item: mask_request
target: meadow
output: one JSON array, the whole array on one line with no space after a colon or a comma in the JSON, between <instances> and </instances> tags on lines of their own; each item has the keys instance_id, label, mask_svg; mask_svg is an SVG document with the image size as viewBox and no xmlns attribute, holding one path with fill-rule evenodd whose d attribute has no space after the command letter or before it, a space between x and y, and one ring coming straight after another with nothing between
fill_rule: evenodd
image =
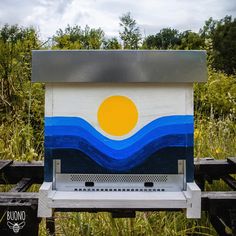
<instances>
[{"instance_id":1,"label":"meadow","mask_svg":"<svg viewBox=\"0 0 236 236\"><path fill-rule=\"evenodd\" d=\"M208 157L212 157L216 159L221 159L236 155L236 124L235 120L236 104L236 78L233 76L228 76L223 73L209 69L208 76L208 82L204 84L194 84L195 113L195 148L194 152L195 158ZM206 214L202 212L202 218L199 220L190 220L185 218L185 214L181 212L137 212L135 219L113 219L109 213L55 213L57 235L66 235L70 236L74 235L159 235L163 236L180 235L216 235L216 234L210 223ZM29 113L26 116L31 125L26 124L17 117L14 117L0 126L0 149L1 159L11 159L28 162L43 159L43 99L44 94L43 85L37 84L31 84L27 104L39 114L32 120ZM212 185L206 184L206 191L217 190L221 191L229 188L221 181L216 181ZM47 235L45 227L45 221L42 221L40 228L40 235ZM32 126L34 119L39 119L41 123L37 122L35 128ZM39 186L33 186L29 191L37 191ZM34 135L37 128L37 136Z\"/></svg>"},{"instance_id":2,"label":"meadow","mask_svg":"<svg viewBox=\"0 0 236 236\"><path fill-rule=\"evenodd\" d=\"M77 26L73 27L68 26L65 30L59 30L54 37L54 45L50 46L40 41L36 31L32 28L24 28L6 25L0 29L0 159L6 159L29 162L43 160L44 154L43 144L44 140L44 84L31 83L31 49L121 49L121 45L116 38L104 41L104 32L100 29L90 29L87 25L84 30ZM210 18L198 34L190 31L180 32L170 28L164 29L155 35L148 36L144 41L140 49L206 49L208 56L208 83L194 84L194 97L195 137L194 154L195 158L210 157L217 159L222 159L232 156L236 156L236 86L235 61L235 40L234 31L229 29L236 24L236 20L228 17L217 22ZM56 213L56 234L69 236L86 235L158 235L162 236L187 235L217 235L210 223L207 215L203 212L200 220L190 220L185 218L185 214L181 212L138 212L135 219L113 219L109 213ZM124 42L123 46L130 49L136 49L140 44L141 36L139 31L136 35L135 45L130 45L123 33L119 35ZM229 188L221 181L215 181L212 185L206 184L206 190L222 191ZM45 219L40 225L40 235L47 235L45 227ZM33 186L28 191L37 191L40 186ZM131 27L135 22L128 16L130 24L126 27ZM1 191L6 191L12 186L0 187ZM165 35L171 37L166 39ZM222 35L222 31L227 32Z\"/></svg>"},{"instance_id":3,"label":"meadow","mask_svg":"<svg viewBox=\"0 0 236 236\"><path fill-rule=\"evenodd\" d=\"M203 211L201 220L190 220L185 218L185 214L181 212L138 212L135 219L113 219L109 213L55 213L57 235L66 235L70 236L83 235L110 235L114 236L139 235L181 236L188 235L217 235L213 227L212 227L206 214ZM224 119L220 118L217 120L213 119L205 120L195 120L195 158L206 157L213 157L217 159L225 158L229 156L235 156L236 150L236 126L235 122L229 118ZM210 191L214 190L219 191L227 190L228 188L223 181L216 181L211 185L206 183L206 190ZM45 232L45 221L41 225L41 235L47 235Z\"/></svg>"}]
</instances>

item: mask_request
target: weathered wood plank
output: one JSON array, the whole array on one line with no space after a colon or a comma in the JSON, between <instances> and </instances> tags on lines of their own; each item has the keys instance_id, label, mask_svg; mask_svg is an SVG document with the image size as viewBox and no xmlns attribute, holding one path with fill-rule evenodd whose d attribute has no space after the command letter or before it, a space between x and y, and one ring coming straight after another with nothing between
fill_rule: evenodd
<instances>
[{"instance_id":1,"label":"weathered wood plank","mask_svg":"<svg viewBox=\"0 0 236 236\"><path fill-rule=\"evenodd\" d=\"M225 182L229 185L228 186L232 188L232 189L236 191L236 181L232 176L228 175L224 176L222 178L224 181Z\"/></svg>"},{"instance_id":2,"label":"weathered wood plank","mask_svg":"<svg viewBox=\"0 0 236 236\"><path fill-rule=\"evenodd\" d=\"M39 194L36 192L0 192L0 202L1 200L2 199L38 199Z\"/></svg>"},{"instance_id":3,"label":"weathered wood plank","mask_svg":"<svg viewBox=\"0 0 236 236\"><path fill-rule=\"evenodd\" d=\"M236 200L236 192L234 191L211 191L209 192L203 192L201 193L202 199L207 199L205 198L212 199L218 199L225 200L229 199Z\"/></svg>"},{"instance_id":4,"label":"weathered wood plank","mask_svg":"<svg viewBox=\"0 0 236 236\"><path fill-rule=\"evenodd\" d=\"M9 164L2 171L4 175L0 177L0 184L15 184L23 178L31 178L35 184L36 183L41 184L43 181L43 177L44 169L43 162L40 161L36 162L15 162L9 161L13 164ZM213 179L218 179L223 176L230 174L236 174L236 169L234 164L231 163L234 157L227 160L217 160L210 158L199 159L195 159L195 178L199 179L199 176L207 176Z\"/></svg>"},{"instance_id":5,"label":"weathered wood plank","mask_svg":"<svg viewBox=\"0 0 236 236\"><path fill-rule=\"evenodd\" d=\"M33 182L31 178L23 178L8 192L24 192L31 186Z\"/></svg>"},{"instance_id":6,"label":"weathered wood plank","mask_svg":"<svg viewBox=\"0 0 236 236\"><path fill-rule=\"evenodd\" d=\"M13 163L13 161L11 160L0 160L0 172L6 167Z\"/></svg>"},{"instance_id":7,"label":"weathered wood plank","mask_svg":"<svg viewBox=\"0 0 236 236\"><path fill-rule=\"evenodd\" d=\"M46 218L46 228L48 232L49 235L51 236L55 235L55 218L53 217L49 218Z\"/></svg>"},{"instance_id":8,"label":"weathered wood plank","mask_svg":"<svg viewBox=\"0 0 236 236\"><path fill-rule=\"evenodd\" d=\"M234 164L236 165L236 157L228 157L227 160L229 163Z\"/></svg>"},{"instance_id":9,"label":"weathered wood plank","mask_svg":"<svg viewBox=\"0 0 236 236\"><path fill-rule=\"evenodd\" d=\"M235 165L232 164L225 159L224 160L206 159L195 159L194 163L195 165L195 177L197 180L200 176L204 176L207 178L212 179L212 180L221 178L223 176L231 174L236 174L236 170Z\"/></svg>"},{"instance_id":10,"label":"weathered wood plank","mask_svg":"<svg viewBox=\"0 0 236 236\"><path fill-rule=\"evenodd\" d=\"M39 161L40 162L14 162L10 165L3 169L5 170L2 171L3 175L1 176L0 177L0 184L15 184L19 182L22 178L28 178L32 179L33 182L37 184L41 184L43 181L44 169L43 162Z\"/></svg>"}]
</instances>

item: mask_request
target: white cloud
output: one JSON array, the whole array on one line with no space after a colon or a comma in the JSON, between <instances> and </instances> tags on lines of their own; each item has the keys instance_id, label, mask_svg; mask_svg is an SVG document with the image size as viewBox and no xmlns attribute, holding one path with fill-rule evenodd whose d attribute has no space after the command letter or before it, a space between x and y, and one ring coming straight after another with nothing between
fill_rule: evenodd
<instances>
[{"instance_id":1,"label":"white cloud","mask_svg":"<svg viewBox=\"0 0 236 236\"><path fill-rule=\"evenodd\" d=\"M128 0L65 0L0 0L0 26L6 23L13 24L17 24L25 26L31 25L39 28L43 39L52 36L59 28L63 28L68 24L73 25L77 24L83 27L87 24L91 27L101 27L105 32L107 36L118 36L119 26L119 16L129 11L136 20L142 31L146 35L155 33L164 27L169 27L176 28L180 30L185 30L190 29L196 31L203 25L205 20L212 16L215 20L222 18L226 15L236 15L236 5L235 0L200 0L196 1L184 0Z\"/></svg>"}]
</instances>

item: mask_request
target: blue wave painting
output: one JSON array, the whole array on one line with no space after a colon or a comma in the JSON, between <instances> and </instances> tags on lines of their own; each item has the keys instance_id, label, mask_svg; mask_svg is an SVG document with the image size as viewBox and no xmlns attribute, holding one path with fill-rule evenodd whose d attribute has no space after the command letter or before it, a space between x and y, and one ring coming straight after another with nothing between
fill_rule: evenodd
<instances>
[{"instance_id":1,"label":"blue wave painting","mask_svg":"<svg viewBox=\"0 0 236 236\"><path fill-rule=\"evenodd\" d=\"M155 153L164 149L168 152L175 148L193 148L193 115L173 115L159 118L149 123L132 136L123 140L113 140L105 136L100 133L84 119L77 117L45 117L45 150L55 151L59 154L62 149L64 154L66 150L76 150L88 157L98 165L106 169L114 171L127 171L138 166L146 161L151 156Z\"/></svg>"}]
</instances>

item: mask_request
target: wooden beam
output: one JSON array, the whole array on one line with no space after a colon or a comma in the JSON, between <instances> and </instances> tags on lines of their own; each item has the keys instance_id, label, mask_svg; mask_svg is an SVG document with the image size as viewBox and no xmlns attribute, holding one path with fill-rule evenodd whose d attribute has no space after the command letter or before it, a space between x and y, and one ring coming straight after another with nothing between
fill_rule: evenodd
<instances>
[{"instance_id":1,"label":"wooden beam","mask_svg":"<svg viewBox=\"0 0 236 236\"><path fill-rule=\"evenodd\" d=\"M34 192L0 192L0 202L2 198L3 199L36 199L37 201L39 194L35 192Z\"/></svg>"},{"instance_id":2,"label":"wooden beam","mask_svg":"<svg viewBox=\"0 0 236 236\"><path fill-rule=\"evenodd\" d=\"M6 166L2 171L3 175L0 179L0 184L15 184L23 178L31 178L35 184L41 184L43 181L44 169L43 162L40 161L36 162L20 162L4 161ZM231 162L234 161L234 157L226 160L202 159L195 159L195 178L198 179L201 175L205 178L209 177L212 179L218 179L223 176L230 174L236 174L236 170L235 165Z\"/></svg>"},{"instance_id":3,"label":"wooden beam","mask_svg":"<svg viewBox=\"0 0 236 236\"><path fill-rule=\"evenodd\" d=\"M53 217L49 217L51 218L46 218L46 226L47 232L49 236L55 236L55 218Z\"/></svg>"},{"instance_id":4,"label":"wooden beam","mask_svg":"<svg viewBox=\"0 0 236 236\"><path fill-rule=\"evenodd\" d=\"M211 191L209 192L202 192L201 197L202 195L202 199L207 199L205 198L212 199L220 199L225 200L229 199L234 200L236 201L236 192L234 191ZM236 205L235 206L236 208Z\"/></svg>"},{"instance_id":5,"label":"wooden beam","mask_svg":"<svg viewBox=\"0 0 236 236\"><path fill-rule=\"evenodd\" d=\"M32 163L26 162L14 162L10 165L7 166L3 171L3 176L0 176L0 184L15 184L19 182L22 178L30 178L36 184L41 184L43 181L44 169L43 162L39 161L37 162L30 162Z\"/></svg>"},{"instance_id":6,"label":"wooden beam","mask_svg":"<svg viewBox=\"0 0 236 236\"><path fill-rule=\"evenodd\" d=\"M236 191L236 181L232 176L228 175L225 176L224 177L223 175L222 180L224 180L224 183L225 181L228 185L230 187L234 190Z\"/></svg>"},{"instance_id":7,"label":"wooden beam","mask_svg":"<svg viewBox=\"0 0 236 236\"><path fill-rule=\"evenodd\" d=\"M24 192L31 186L33 182L31 178L23 178L8 192Z\"/></svg>"},{"instance_id":8,"label":"wooden beam","mask_svg":"<svg viewBox=\"0 0 236 236\"><path fill-rule=\"evenodd\" d=\"M4 168L8 166L14 162L11 160L0 160L0 172L4 170Z\"/></svg>"},{"instance_id":9,"label":"wooden beam","mask_svg":"<svg viewBox=\"0 0 236 236\"><path fill-rule=\"evenodd\" d=\"M227 160L229 163L236 165L236 157L228 157Z\"/></svg>"},{"instance_id":10,"label":"wooden beam","mask_svg":"<svg viewBox=\"0 0 236 236\"><path fill-rule=\"evenodd\" d=\"M207 179L212 179L212 180L221 178L223 176L230 174L236 174L236 170L235 165L229 162L225 159L226 160L204 159L195 159L194 163L195 165L195 178L199 178L199 176L203 176Z\"/></svg>"},{"instance_id":11,"label":"wooden beam","mask_svg":"<svg viewBox=\"0 0 236 236\"><path fill-rule=\"evenodd\" d=\"M212 192L214 191L210 192L203 192L201 193L201 197L202 203L201 203L203 212L204 211L206 211L210 212L215 211L218 209L225 209L223 210L230 209L236 209L236 192L234 191L225 191L227 192L220 191Z\"/></svg>"}]
</instances>

